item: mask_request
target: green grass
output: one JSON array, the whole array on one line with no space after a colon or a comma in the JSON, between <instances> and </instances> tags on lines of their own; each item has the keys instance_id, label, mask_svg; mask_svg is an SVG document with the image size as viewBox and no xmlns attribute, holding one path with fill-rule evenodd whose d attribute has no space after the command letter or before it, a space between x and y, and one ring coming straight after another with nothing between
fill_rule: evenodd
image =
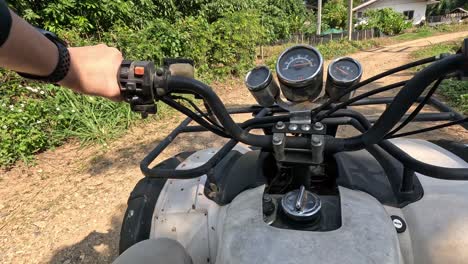
<instances>
[{"instance_id":1,"label":"green grass","mask_svg":"<svg viewBox=\"0 0 468 264\"><path fill-rule=\"evenodd\" d=\"M404 33L394 37L392 38L398 41L407 41L414 40L418 39L433 36L436 31L432 29L427 27L424 27L419 30L413 31L415 32L410 32Z\"/></svg>"},{"instance_id":2,"label":"green grass","mask_svg":"<svg viewBox=\"0 0 468 264\"><path fill-rule=\"evenodd\" d=\"M410 31L391 38L394 40L399 41L397 42L414 40L427 37L448 33L468 30L468 26L465 22L461 24L439 25L434 27L424 26L418 28L414 28Z\"/></svg>"},{"instance_id":3,"label":"green grass","mask_svg":"<svg viewBox=\"0 0 468 264\"><path fill-rule=\"evenodd\" d=\"M468 114L468 81L460 81L451 79L447 79L442 82L437 92L442 95L447 99L449 104L454 107L458 110L463 113ZM444 53L454 53L460 47L461 39L460 40L442 43L429 46L413 52L411 54L415 59L419 59L433 56Z\"/></svg>"},{"instance_id":4,"label":"green grass","mask_svg":"<svg viewBox=\"0 0 468 264\"><path fill-rule=\"evenodd\" d=\"M456 52L459 48L461 44L461 40L459 41L454 41L436 44L431 45L418 50L412 52L412 56L417 59L429 57L434 56L445 53L452 53Z\"/></svg>"},{"instance_id":5,"label":"green grass","mask_svg":"<svg viewBox=\"0 0 468 264\"><path fill-rule=\"evenodd\" d=\"M0 167L6 167L12 165L19 159L28 162L32 160L35 154L59 145L71 138L76 138L85 144L94 143L99 143L103 144L124 134L130 126L139 121L140 117L131 111L129 105L125 103L116 103L102 98L80 95L69 90L46 84L31 82L19 79L16 74L0 70L0 81L2 85L0 92ZM158 115L148 119L152 120L170 116L174 111L165 105L158 104L159 110Z\"/></svg>"}]
</instances>

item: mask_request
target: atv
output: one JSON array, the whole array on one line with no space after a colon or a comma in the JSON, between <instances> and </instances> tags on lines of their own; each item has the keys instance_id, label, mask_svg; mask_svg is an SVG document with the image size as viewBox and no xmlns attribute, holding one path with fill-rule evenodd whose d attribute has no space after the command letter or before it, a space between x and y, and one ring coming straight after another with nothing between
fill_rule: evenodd
<instances>
[{"instance_id":1,"label":"atv","mask_svg":"<svg viewBox=\"0 0 468 264\"><path fill-rule=\"evenodd\" d=\"M134 111L145 117L157 112L156 101L162 102L188 116L142 160L140 166L144 177L131 193L121 229L119 263L140 263L138 259L158 263L462 263L468 263L468 145L449 141L432 142L405 137L458 124L467 130L467 118L431 96L445 78L468 78L468 39L464 39L458 54L444 54L420 60L389 70L365 80L361 80L363 69L358 61L350 57L338 58L329 64L324 83L324 59L318 50L309 45L295 45L284 51L276 61L276 75L266 66L255 67L245 76L245 84L258 104L227 109L214 91L206 84L193 78L194 72L193 62L187 59L166 59L161 67L147 61L123 61L119 74L122 95ZM180 133L207 132L229 139L223 147L183 152L154 166L149 166ZM425 66L410 79L355 95L355 91L388 76L421 65ZM377 118L365 116L352 106L386 105L384 112ZM411 122L435 122L448 121L431 127L405 132L400 130ZM337 137L337 129L343 126L354 127L360 134L346 138ZM246 122L236 123L231 116L245 113L253 115ZM394 97L369 97L393 89L400 89ZM421 113L422 108L427 105L436 111Z\"/></svg>"}]
</instances>

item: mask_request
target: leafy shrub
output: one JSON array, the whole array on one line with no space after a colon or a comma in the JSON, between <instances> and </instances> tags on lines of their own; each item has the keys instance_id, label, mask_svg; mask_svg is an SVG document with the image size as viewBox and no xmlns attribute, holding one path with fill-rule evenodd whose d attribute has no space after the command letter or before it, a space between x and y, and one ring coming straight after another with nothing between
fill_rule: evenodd
<instances>
[{"instance_id":1,"label":"leafy shrub","mask_svg":"<svg viewBox=\"0 0 468 264\"><path fill-rule=\"evenodd\" d=\"M371 9L365 12L365 16L368 22L362 25L363 28L375 28L387 35L395 35L401 33L405 29L411 27L411 22L406 21L406 17L402 14L396 11L391 8L385 8L381 9Z\"/></svg>"},{"instance_id":2,"label":"leafy shrub","mask_svg":"<svg viewBox=\"0 0 468 264\"><path fill-rule=\"evenodd\" d=\"M330 28L344 29L346 27L347 15L347 8L345 5L343 0L329 0L331 1L327 1L323 8L323 22L325 29Z\"/></svg>"},{"instance_id":3,"label":"leafy shrub","mask_svg":"<svg viewBox=\"0 0 468 264\"><path fill-rule=\"evenodd\" d=\"M120 0L102 0L98 1L90 0L65 0L37 1L17 0L8 2L23 18L36 25L52 31L57 31L60 29L73 29L81 33L94 33L108 30L116 24L121 24L128 25L133 28L143 27L152 16L154 7L151 0L128 1Z\"/></svg>"},{"instance_id":4,"label":"leafy shrub","mask_svg":"<svg viewBox=\"0 0 468 264\"><path fill-rule=\"evenodd\" d=\"M252 65L255 57L256 46L263 36L263 31L260 25L260 18L255 14L243 12L229 14L212 24L213 28L212 48L208 57L211 70L214 74L224 75L229 74L238 74L248 67Z\"/></svg>"}]
</instances>

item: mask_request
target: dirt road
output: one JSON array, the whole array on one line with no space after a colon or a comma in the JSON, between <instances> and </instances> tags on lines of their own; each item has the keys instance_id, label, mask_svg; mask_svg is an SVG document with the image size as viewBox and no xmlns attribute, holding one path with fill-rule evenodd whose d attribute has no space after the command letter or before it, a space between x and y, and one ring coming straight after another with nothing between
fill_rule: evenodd
<instances>
[{"instance_id":1,"label":"dirt road","mask_svg":"<svg viewBox=\"0 0 468 264\"><path fill-rule=\"evenodd\" d=\"M121 221L129 193L141 176L138 165L143 156L183 119L180 115L165 120L137 126L128 132L126 136L104 148L100 147L80 148L78 143L70 143L56 149L38 155L36 167L28 167L20 165L7 172L0 172L0 263L110 263L117 255L117 247ZM362 62L365 73L365 78L410 61L409 52L424 46L468 36L468 31L438 36L375 49L351 55ZM222 140L214 140L212 135L204 133L196 136L185 135L176 140L160 159L166 158L183 150L196 149L220 145ZM224 101L232 105L254 102L239 78L216 86ZM428 134L433 138L447 138L468 141L468 133L459 128ZM400 73L377 84L381 85L409 78L410 73ZM362 110L370 114L377 113L383 109L377 107L367 108Z\"/></svg>"}]
</instances>

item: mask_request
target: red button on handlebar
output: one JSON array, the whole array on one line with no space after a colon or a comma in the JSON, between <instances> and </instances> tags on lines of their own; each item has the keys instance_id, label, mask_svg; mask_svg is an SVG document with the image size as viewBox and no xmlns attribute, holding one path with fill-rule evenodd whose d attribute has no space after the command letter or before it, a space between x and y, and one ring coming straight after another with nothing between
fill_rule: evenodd
<instances>
[{"instance_id":1,"label":"red button on handlebar","mask_svg":"<svg viewBox=\"0 0 468 264\"><path fill-rule=\"evenodd\" d=\"M143 76L145 72L145 71L144 67L135 67L134 70L134 74L138 76Z\"/></svg>"}]
</instances>

